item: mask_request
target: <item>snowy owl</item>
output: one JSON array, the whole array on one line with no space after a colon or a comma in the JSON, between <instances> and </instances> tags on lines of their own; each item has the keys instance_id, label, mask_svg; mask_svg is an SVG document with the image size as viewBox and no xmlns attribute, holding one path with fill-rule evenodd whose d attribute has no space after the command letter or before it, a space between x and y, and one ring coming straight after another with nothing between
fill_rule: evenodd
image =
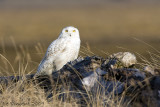
<instances>
[{"instance_id":1,"label":"snowy owl","mask_svg":"<svg viewBox=\"0 0 160 107\"><path fill-rule=\"evenodd\" d=\"M48 48L46 53L43 59L39 65L37 72L35 75L36 76L44 75L48 75L52 74L52 72L59 70L68 62L75 60L78 56L80 47L80 41L79 32L77 28L70 26L69 27L65 27L60 34L58 38L52 42Z\"/></svg>"}]
</instances>

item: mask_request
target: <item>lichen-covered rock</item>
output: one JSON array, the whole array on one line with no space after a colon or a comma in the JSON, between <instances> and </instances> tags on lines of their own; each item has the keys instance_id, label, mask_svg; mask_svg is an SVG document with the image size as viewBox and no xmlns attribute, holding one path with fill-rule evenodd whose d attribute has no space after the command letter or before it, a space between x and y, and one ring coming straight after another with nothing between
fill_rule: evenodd
<instances>
[{"instance_id":1,"label":"lichen-covered rock","mask_svg":"<svg viewBox=\"0 0 160 107\"><path fill-rule=\"evenodd\" d=\"M136 57L133 53L127 52L118 52L120 53L116 53L109 56L112 58L116 58L122 63L124 67L129 67L137 63L137 61Z\"/></svg>"},{"instance_id":2,"label":"lichen-covered rock","mask_svg":"<svg viewBox=\"0 0 160 107\"><path fill-rule=\"evenodd\" d=\"M103 94L107 95L112 92L115 94L121 94L124 90L124 84L118 81L105 81L105 78L104 80L103 76L97 74L97 72L89 72L91 73L87 73L89 74L81 80L79 80L79 84L81 81L82 86L80 86L84 88L84 90L91 91L91 92L96 94L97 92L98 94L97 90L101 90L101 94ZM99 93L100 95L100 92Z\"/></svg>"},{"instance_id":3,"label":"lichen-covered rock","mask_svg":"<svg viewBox=\"0 0 160 107\"><path fill-rule=\"evenodd\" d=\"M149 66L145 66L144 69L144 71L152 74L153 75L155 75L155 72L153 67Z\"/></svg>"}]
</instances>

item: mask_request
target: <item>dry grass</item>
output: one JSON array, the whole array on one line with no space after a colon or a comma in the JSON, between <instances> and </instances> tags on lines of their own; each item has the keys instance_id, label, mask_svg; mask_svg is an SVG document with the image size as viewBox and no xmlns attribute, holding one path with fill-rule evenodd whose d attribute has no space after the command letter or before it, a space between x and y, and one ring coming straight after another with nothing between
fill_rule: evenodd
<instances>
[{"instance_id":1,"label":"dry grass","mask_svg":"<svg viewBox=\"0 0 160 107\"><path fill-rule=\"evenodd\" d=\"M70 92L66 86L66 91L62 92L60 89L60 86L56 86L53 91L53 98L47 100L46 95L46 93L39 86L25 80L25 78L14 84L11 80L6 87L1 81L0 88L1 92L0 97L0 106L5 106L9 107L18 106L22 106L26 107L33 106L39 106L48 107L52 106L61 107L61 106L66 107L70 106L77 107L82 105L80 104L75 103L80 99L76 99L72 98L75 96L71 96L71 93L78 93L83 95L85 93L79 92ZM30 52L27 51L23 48L21 49L16 46L15 47L15 54L14 58L16 58L12 61L10 61L5 54L0 54L1 62L0 66L1 76L12 75L18 75L23 76L27 74L34 74L38 63L34 64L34 63L30 57ZM114 93L112 93L106 97L105 95L100 95L100 91L98 90L97 89L96 93L87 93L89 97L89 99L85 99L85 104L89 105L88 106L92 105L94 107L100 107L104 106L104 103L109 106L116 107L122 107L128 103L123 102L124 100L124 95L121 97L114 96ZM43 47L39 44L35 47L38 53L44 52L43 51ZM65 94L66 97L65 100L60 98L59 96ZM87 53L83 55L90 55L94 53L88 51L88 53L84 52L85 53ZM86 51L87 51L87 48L83 47ZM59 90L58 92L54 90Z\"/></svg>"}]
</instances>

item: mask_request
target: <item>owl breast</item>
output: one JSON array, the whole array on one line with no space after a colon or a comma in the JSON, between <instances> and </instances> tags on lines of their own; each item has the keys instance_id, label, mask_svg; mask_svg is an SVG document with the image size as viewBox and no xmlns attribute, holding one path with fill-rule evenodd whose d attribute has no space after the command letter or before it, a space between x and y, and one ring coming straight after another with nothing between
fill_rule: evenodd
<instances>
[{"instance_id":1,"label":"owl breast","mask_svg":"<svg viewBox=\"0 0 160 107\"><path fill-rule=\"evenodd\" d=\"M73 43L69 43L62 51L59 55L57 55L54 61L54 62L56 66L56 70L59 70L68 62L75 60L78 56L80 45L80 41L77 40L77 42L73 41L68 41Z\"/></svg>"}]
</instances>

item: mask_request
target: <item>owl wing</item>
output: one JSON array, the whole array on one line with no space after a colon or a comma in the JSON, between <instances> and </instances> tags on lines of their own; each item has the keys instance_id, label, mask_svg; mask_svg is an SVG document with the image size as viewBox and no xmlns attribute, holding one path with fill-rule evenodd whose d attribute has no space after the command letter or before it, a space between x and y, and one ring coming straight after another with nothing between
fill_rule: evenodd
<instances>
[{"instance_id":1,"label":"owl wing","mask_svg":"<svg viewBox=\"0 0 160 107\"><path fill-rule=\"evenodd\" d=\"M45 53L45 57L48 57L46 58L51 57L53 58L63 52L67 46L68 42L69 44L69 39L65 38L61 38L57 39L51 43L47 50L46 55Z\"/></svg>"},{"instance_id":2,"label":"owl wing","mask_svg":"<svg viewBox=\"0 0 160 107\"><path fill-rule=\"evenodd\" d=\"M67 39L61 38L59 39L58 39L52 42L48 48L46 53L43 59L40 63L38 68L37 73L42 73L49 72L46 74L51 74L52 72L52 71L56 70L56 64L55 66L54 61L58 55L62 53L65 49L67 45L67 41L68 43Z\"/></svg>"}]
</instances>

